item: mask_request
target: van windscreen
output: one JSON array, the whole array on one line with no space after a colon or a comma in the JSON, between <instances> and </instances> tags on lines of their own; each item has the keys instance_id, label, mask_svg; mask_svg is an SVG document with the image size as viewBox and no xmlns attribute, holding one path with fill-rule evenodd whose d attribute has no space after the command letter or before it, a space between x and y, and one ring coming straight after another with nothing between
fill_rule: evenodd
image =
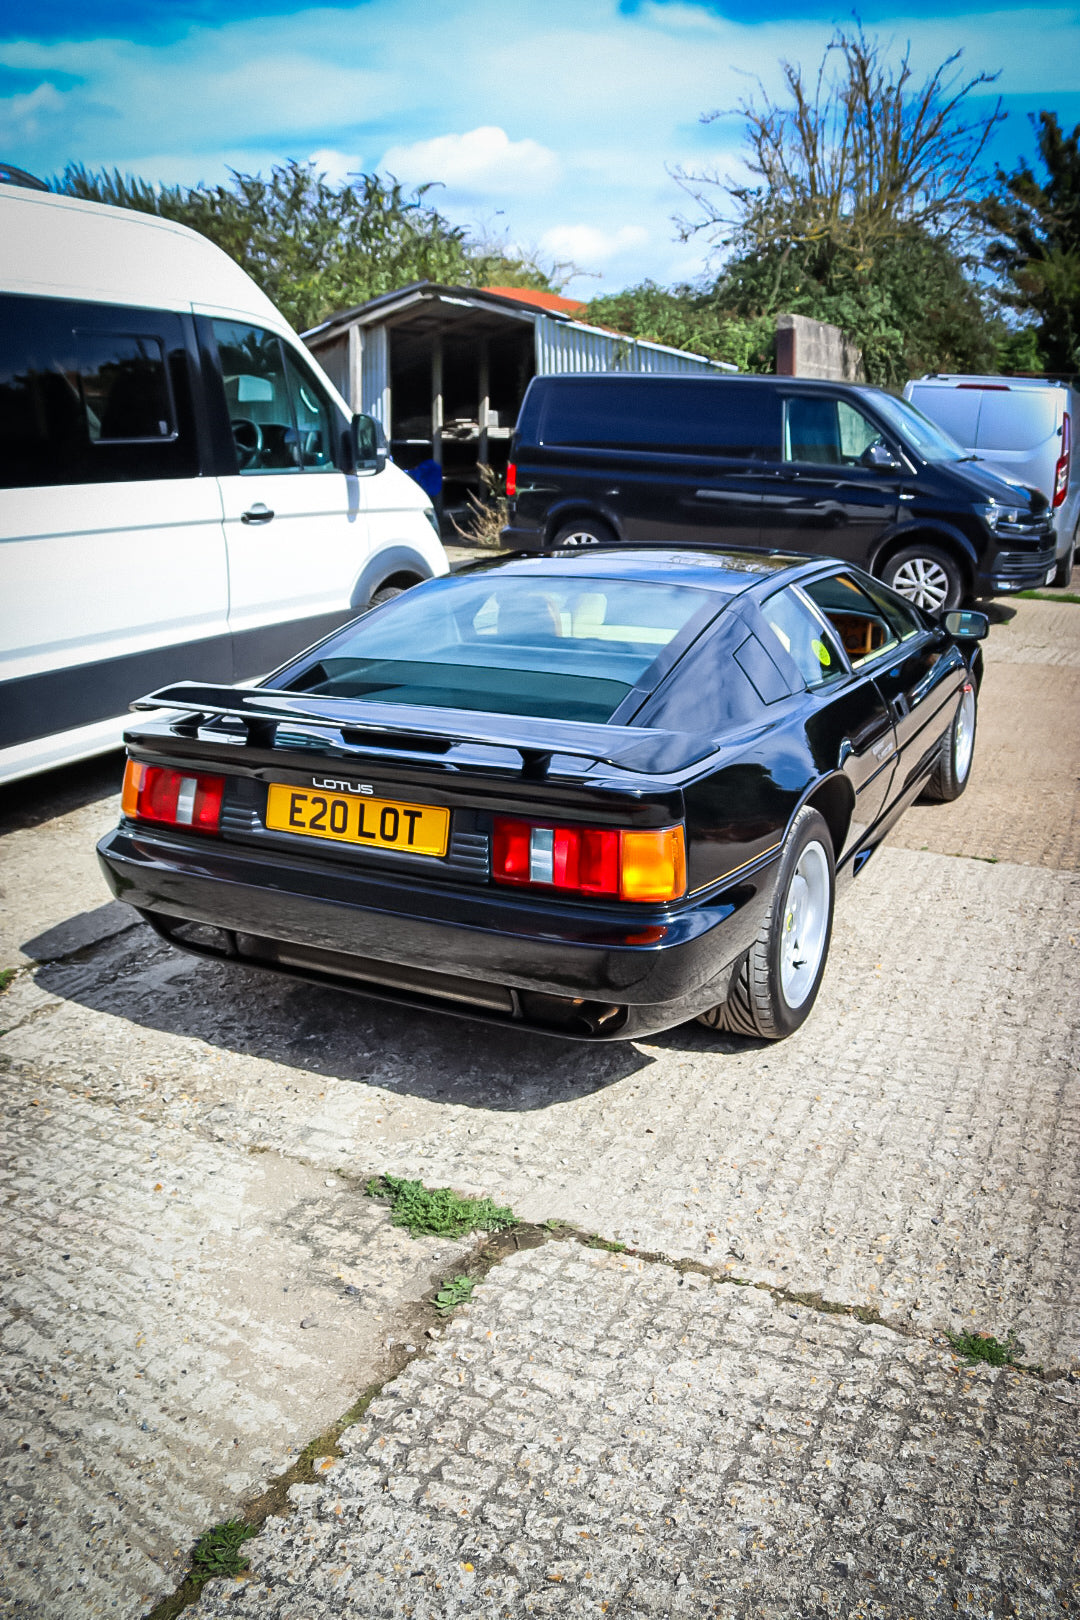
<instances>
[{"instance_id":1,"label":"van windscreen","mask_svg":"<svg viewBox=\"0 0 1080 1620\"><path fill-rule=\"evenodd\" d=\"M553 379L546 385L538 438L542 445L643 452L652 451L771 460L780 459L781 415L779 395L744 379L607 377L594 379Z\"/></svg>"}]
</instances>

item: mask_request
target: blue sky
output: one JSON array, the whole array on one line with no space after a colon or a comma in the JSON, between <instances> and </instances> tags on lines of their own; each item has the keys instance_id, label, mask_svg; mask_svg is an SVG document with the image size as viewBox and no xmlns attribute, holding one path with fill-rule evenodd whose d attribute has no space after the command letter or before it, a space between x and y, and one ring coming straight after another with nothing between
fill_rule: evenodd
<instances>
[{"instance_id":1,"label":"blue sky","mask_svg":"<svg viewBox=\"0 0 1080 1620\"><path fill-rule=\"evenodd\" d=\"M0 15L0 158L49 177L72 159L173 183L223 180L229 167L251 172L287 158L314 159L332 178L375 168L409 182L440 181L432 199L452 220L582 267L567 290L585 298L650 276L662 282L693 278L705 264L705 241L677 242L672 216L691 206L670 175L676 166L738 174L741 125L736 116L702 126L700 113L733 107L759 80L779 94L782 57L814 68L835 25L851 15L802 0L759 0L753 4L676 0L350 0L304 8L290 0L6 0ZM1008 168L1034 148L1027 113L1049 106L1070 127L1080 121L1080 9L1068 6L1003 4L993 11L947 0L900 0L858 8L867 30L910 50L918 77L961 48L960 72L1001 72L971 109L989 108L999 93L1009 114L992 153Z\"/></svg>"}]
</instances>

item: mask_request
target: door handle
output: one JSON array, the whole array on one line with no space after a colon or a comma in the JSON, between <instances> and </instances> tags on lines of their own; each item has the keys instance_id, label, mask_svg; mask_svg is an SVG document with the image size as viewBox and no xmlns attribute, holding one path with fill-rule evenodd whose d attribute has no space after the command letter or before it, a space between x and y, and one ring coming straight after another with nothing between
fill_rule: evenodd
<instances>
[{"instance_id":1,"label":"door handle","mask_svg":"<svg viewBox=\"0 0 1080 1620\"><path fill-rule=\"evenodd\" d=\"M275 515L274 511L261 502L255 502L250 509L241 514L241 522L248 525L266 524L273 519Z\"/></svg>"}]
</instances>

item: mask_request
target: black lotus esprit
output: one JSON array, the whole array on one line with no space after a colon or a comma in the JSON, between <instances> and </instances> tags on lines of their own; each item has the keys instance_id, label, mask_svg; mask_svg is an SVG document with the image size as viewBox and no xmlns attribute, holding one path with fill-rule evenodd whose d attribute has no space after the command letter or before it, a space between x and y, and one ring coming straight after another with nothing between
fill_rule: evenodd
<instances>
[{"instance_id":1,"label":"black lotus esprit","mask_svg":"<svg viewBox=\"0 0 1080 1620\"><path fill-rule=\"evenodd\" d=\"M109 885L165 938L186 949L392 1000L582 1038L629 1038L697 1017L710 1026L777 1039L803 1023L818 992L829 947L836 881L855 873L916 795L955 799L970 777L985 616L953 611L940 623L853 567L784 554L619 548L494 561L419 586L354 621L255 687L168 686L132 706L168 711L130 729L121 824L98 845Z\"/></svg>"}]
</instances>

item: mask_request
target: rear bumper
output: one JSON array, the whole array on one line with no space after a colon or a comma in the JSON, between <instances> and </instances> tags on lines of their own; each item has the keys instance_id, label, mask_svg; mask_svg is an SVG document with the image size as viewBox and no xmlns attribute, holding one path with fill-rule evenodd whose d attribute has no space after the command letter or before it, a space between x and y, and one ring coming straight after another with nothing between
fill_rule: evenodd
<instances>
[{"instance_id":1,"label":"rear bumper","mask_svg":"<svg viewBox=\"0 0 1080 1620\"><path fill-rule=\"evenodd\" d=\"M515 1024L576 1038L628 1038L669 1028L724 1000L732 966L755 940L775 882L775 856L734 886L679 912L592 912L475 889L434 888L379 874L320 870L313 862L285 863L281 856L145 832L122 825L97 846L109 888L180 947L403 1003ZM219 931L200 936L188 924Z\"/></svg>"}]
</instances>

